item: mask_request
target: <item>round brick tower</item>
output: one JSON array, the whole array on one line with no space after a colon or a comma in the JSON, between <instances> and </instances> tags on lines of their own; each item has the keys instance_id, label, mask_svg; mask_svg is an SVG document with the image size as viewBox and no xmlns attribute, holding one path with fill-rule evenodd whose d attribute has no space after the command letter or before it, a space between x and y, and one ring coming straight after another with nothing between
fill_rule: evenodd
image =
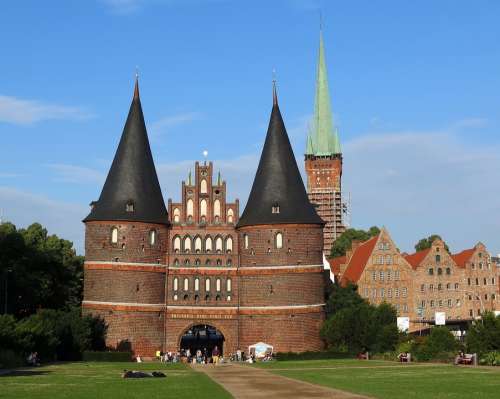
<instances>
[{"instance_id":1,"label":"round brick tower","mask_svg":"<svg viewBox=\"0 0 500 399\"><path fill-rule=\"evenodd\" d=\"M133 99L119 145L99 199L91 204L92 210L84 220L86 226L83 312L102 316L108 324L107 345L132 350L136 355L153 356L156 350L161 350L164 338L166 259L168 238L168 217L157 176L150 148L136 79Z\"/></svg>"},{"instance_id":2,"label":"round brick tower","mask_svg":"<svg viewBox=\"0 0 500 399\"><path fill-rule=\"evenodd\" d=\"M273 106L266 138L258 168L246 207L237 225L240 249L239 286L240 347L245 348L260 341L273 345L276 352L297 352L319 350L323 348L319 333L324 317L324 285L322 260L323 238L322 230L324 223L309 201L289 140L277 101L276 89L273 84Z\"/></svg>"}]
</instances>

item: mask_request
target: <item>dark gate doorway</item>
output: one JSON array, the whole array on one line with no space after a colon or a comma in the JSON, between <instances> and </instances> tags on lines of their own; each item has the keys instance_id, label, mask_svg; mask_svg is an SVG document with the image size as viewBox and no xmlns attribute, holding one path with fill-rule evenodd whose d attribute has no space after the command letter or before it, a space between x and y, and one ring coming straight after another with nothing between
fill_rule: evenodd
<instances>
[{"instance_id":1,"label":"dark gate doorway","mask_svg":"<svg viewBox=\"0 0 500 399\"><path fill-rule=\"evenodd\" d=\"M217 346L221 355L223 352L224 335L213 326L201 324L193 326L188 329L181 338L180 343L180 348L185 350L190 349L191 354L194 355L199 348L206 356L210 356L214 347Z\"/></svg>"}]
</instances>

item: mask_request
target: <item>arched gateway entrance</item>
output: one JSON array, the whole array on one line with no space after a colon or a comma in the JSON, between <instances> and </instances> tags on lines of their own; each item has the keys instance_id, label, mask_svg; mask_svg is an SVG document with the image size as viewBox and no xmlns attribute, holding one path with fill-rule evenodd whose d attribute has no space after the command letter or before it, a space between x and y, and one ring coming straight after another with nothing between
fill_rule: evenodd
<instances>
[{"instance_id":1,"label":"arched gateway entrance","mask_svg":"<svg viewBox=\"0 0 500 399\"><path fill-rule=\"evenodd\" d=\"M180 348L185 350L189 348L192 354L195 354L199 348L203 353L206 349L206 354L210 356L214 347L217 346L220 352L223 353L223 346L225 339L223 335L219 330L212 326L204 324L194 325L185 331L180 340Z\"/></svg>"}]
</instances>

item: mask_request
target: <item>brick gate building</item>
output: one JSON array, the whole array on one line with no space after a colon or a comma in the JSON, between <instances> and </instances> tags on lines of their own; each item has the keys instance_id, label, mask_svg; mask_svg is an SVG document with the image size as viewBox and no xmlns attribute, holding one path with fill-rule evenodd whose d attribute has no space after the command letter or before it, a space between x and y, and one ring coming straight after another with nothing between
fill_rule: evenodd
<instances>
[{"instance_id":1,"label":"brick gate building","mask_svg":"<svg viewBox=\"0 0 500 399\"><path fill-rule=\"evenodd\" d=\"M182 183L181 202L170 201L166 210L152 157L136 81L132 103L117 151L98 201L93 202L91 212L84 221L86 227L83 312L102 316L108 324L107 345L113 347L127 344L135 354L150 357L157 351L177 351L182 341L195 327L205 326L206 331L215 330L224 337L223 352L227 354L260 341L273 345L276 352L318 350L322 348L319 332L324 316L324 289L322 256L324 223L310 203L295 160L278 104L276 90L273 86L273 106L263 151L247 205L240 219L238 199L233 203L226 202L226 183L219 177L214 181L212 163L195 164L195 176Z\"/></svg>"}]
</instances>

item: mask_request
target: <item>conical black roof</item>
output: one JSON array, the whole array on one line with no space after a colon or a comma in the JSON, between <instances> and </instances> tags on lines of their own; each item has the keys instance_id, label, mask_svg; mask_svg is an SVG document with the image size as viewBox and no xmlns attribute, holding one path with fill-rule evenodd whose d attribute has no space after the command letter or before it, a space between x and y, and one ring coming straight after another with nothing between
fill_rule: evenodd
<instances>
[{"instance_id":1,"label":"conical black roof","mask_svg":"<svg viewBox=\"0 0 500 399\"><path fill-rule=\"evenodd\" d=\"M139 95L138 82L136 81L133 99L117 151L98 201L93 203L93 208L84 221L133 221L168 224L168 217L156 171L149 143Z\"/></svg>"},{"instance_id":2,"label":"conical black roof","mask_svg":"<svg viewBox=\"0 0 500 399\"><path fill-rule=\"evenodd\" d=\"M319 217L309 200L293 152L278 105L275 88L273 88L273 106L265 142L256 174L247 204L243 213L238 222L238 227L253 225L272 224L324 224L323 220Z\"/></svg>"}]
</instances>

